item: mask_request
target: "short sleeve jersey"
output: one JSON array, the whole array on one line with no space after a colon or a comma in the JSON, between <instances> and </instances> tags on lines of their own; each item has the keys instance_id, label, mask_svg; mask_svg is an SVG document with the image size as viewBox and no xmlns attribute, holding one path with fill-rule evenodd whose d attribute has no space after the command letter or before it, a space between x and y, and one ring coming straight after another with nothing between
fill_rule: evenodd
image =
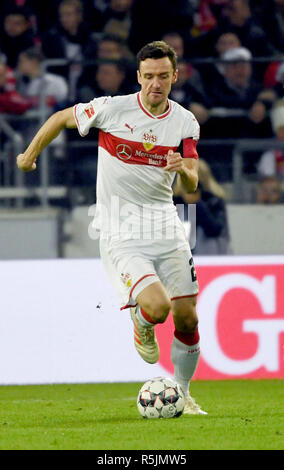
<instances>
[{"instance_id":1,"label":"short sleeve jersey","mask_svg":"<svg viewBox=\"0 0 284 470\"><path fill-rule=\"evenodd\" d=\"M123 211L123 206L130 203L133 209L132 218L137 216L137 224L140 224L143 206L151 205L152 209L163 207L164 223L176 212L172 199L172 186L175 173L162 170L167 162L167 155L169 150L177 151L182 143L182 154L184 158L198 158L196 144L199 137L199 125L193 114L172 100L168 100L168 109L164 114L157 116L150 113L143 104L140 93L121 96L96 98L88 103L81 103L74 106L74 115L80 136L86 136L92 127L99 128L98 169L97 176L97 203L110 213L113 196L119 198L119 210Z\"/></svg>"}]
</instances>

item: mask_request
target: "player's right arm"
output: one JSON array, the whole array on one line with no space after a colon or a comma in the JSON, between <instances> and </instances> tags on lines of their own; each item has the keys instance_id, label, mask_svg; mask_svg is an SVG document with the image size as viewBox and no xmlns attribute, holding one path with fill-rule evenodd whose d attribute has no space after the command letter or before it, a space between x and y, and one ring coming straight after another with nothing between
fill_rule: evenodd
<instances>
[{"instance_id":1,"label":"player's right arm","mask_svg":"<svg viewBox=\"0 0 284 470\"><path fill-rule=\"evenodd\" d=\"M19 154L17 158L17 162L18 168L25 172L28 172L36 169L36 160L37 158L44 148L48 146L59 134L63 129L68 128L72 129L77 127L73 113L73 108L71 107L57 112L50 116L50 117L39 130L26 150L23 154Z\"/></svg>"}]
</instances>

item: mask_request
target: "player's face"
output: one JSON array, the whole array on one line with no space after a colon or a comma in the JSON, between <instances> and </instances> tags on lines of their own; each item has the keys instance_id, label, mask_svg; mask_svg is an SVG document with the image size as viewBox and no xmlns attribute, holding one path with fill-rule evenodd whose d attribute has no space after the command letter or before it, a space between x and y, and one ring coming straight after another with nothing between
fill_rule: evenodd
<instances>
[{"instance_id":1,"label":"player's face","mask_svg":"<svg viewBox=\"0 0 284 470\"><path fill-rule=\"evenodd\" d=\"M141 86L142 97L145 105L151 108L159 107L161 105L166 102L171 89L172 84L176 82L177 78L177 70L173 71L173 65L168 57L164 57L159 59L155 59L149 58L141 61L139 70L137 71L138 82Z\"/></svg>"}]
</instances>

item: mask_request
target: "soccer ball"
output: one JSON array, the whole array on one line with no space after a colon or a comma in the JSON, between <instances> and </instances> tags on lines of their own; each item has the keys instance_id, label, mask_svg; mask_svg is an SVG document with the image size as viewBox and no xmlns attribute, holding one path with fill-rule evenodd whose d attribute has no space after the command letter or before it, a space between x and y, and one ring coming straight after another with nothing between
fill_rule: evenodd
<instances>
[{"instance_id":1,"label":"soccer ball","mask_svg":"<svg viewBox=\"0 0 284 470\"><path fill-rule=\"evenodd\" d=\"M183 392L181 386L169 378L157 377L144 383L138 394L137 401L138 412L145 418L172 418L181 416L183 412L185 404L185 397Z\"/></svg>"}]
</instances>

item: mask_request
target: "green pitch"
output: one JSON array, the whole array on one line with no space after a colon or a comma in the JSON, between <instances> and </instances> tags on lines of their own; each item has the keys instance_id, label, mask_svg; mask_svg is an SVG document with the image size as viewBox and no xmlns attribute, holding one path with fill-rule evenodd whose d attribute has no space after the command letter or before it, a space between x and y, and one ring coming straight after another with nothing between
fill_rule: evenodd
<instances>
[{"instance_id":1,"label":"green pitch","mask_svg":"<svg viewBox=\"0 0 284 470\"><path fill-rule=\"evenodd\" d=\"M0 449L70 449L128 450L132 449L147 450L236 449L284 449L284 383L280 380L267 380L265 381L197 381L192 383L192 394L203 408L209 412L208 416L183 416L177 419L146 420L139 416L136 406L136 397L141 384L112 384L0 387Z\"/></svg>"}]
</instances>

